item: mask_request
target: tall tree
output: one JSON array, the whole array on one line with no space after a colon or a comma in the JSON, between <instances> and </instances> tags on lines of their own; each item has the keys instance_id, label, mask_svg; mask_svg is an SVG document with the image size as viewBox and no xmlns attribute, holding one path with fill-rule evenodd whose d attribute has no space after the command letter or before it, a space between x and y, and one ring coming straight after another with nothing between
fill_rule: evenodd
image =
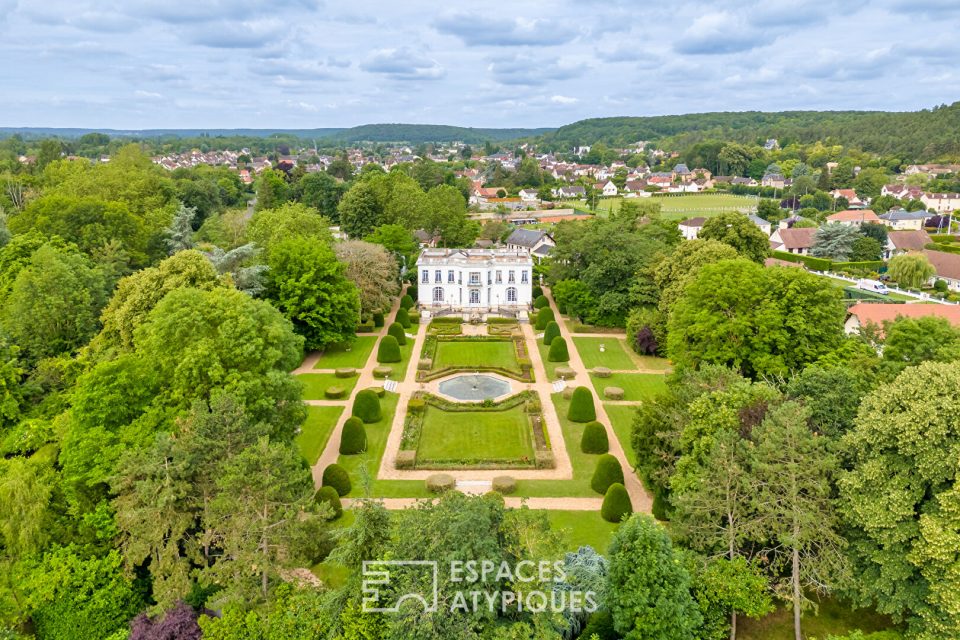
<instances>
[{"instance_id":1,"label":"tall tree","mask_svg":"<svg viewBox=\"0 0 960 640\"><path fill-rule=\"evenodd\" d=\"M769 253L769 238L746 216L739 213L725 213L718 216L708 219L697 237L704 240L716 240L729 245L744 257L755 262L762 263Z\"/></svg>"},{"instance_id":2,"label":"tall tree","mask_svg":"<svg viewBox=\"0 0 960 640\"><path fill-rule=\"evenodd\" d=\"M341 228L350 238L361 238L372 232L374 228L382 224L383 214L382 206L373 187L367 181L359 181L344 195L338 206Z\"/></svg>"},{"instance_id":3,"label":"tall tree","mask_svg":"<svg viewBox=\"0 0 960 640\"><path fill-rule=\"evenodd\" d=\"M386 249L379 245L358 240L337 243L334 248L338 260L346 265L345 275L358 288L362 315L368 318L371 314L389 309L391 303L400 292L397 264L393 256Z\"/></svg>"},{"instance_id":4,"label":"tall tree","mask_svg":"<svg viewBox=\"0 0 960 640\"><path fill-rule=\"evenodd\" d=\"M888 275L902 287L918 289L935 275L936 271L925 254L913 252L899 255L892 257L888 264Z\"/></svg>"},{"instance_id":5,"label":"tall tree","mask_svg":"<svg viewBox=\"0 0 960 640\"><path fill-rule=\"evenodd\" d=\"M846 261L851 259L855 242L862 237L858 230L854 227L838 223L832 223L821 227L814 233L814 243L811 251L812 255L838 261Z\"/></svg>"}]
</instances>

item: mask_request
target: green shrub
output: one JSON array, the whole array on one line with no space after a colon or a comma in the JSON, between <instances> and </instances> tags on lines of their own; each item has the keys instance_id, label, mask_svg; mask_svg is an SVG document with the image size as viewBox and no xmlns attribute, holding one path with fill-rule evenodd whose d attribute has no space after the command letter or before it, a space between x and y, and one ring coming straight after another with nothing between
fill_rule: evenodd
<instances>
[{"instance_id":1,"label":"green shrub","mask_svg":"<svg viewBox=\"0 0 960 640\"><path fill-rule=\"evenodd\" d=\"M327 466L324 470L322 477L322 486L327 487L332 487L340 497L347 495L351 491L352 487L349 475L345 469L336 463Z\"/></svg>"},{"instance_id":2,"label":"green shrub","mask_svg":"<svg viewBox=\"0 0 960 640\"><path fill-rule=\"evenodd\" d=\"M362 420L356 416L352 416L346 420L342 429L339 453L343 455L353 455L361 453L366 450L367 440L364 424ZM379 401L377 403L379 407Z\"/></svg>"},{"instance_id":3,"label":"green shrub","mask_svg":"<svg viewBox=\"0 0 960 640\"><path fill-rule=\"evenodd\" d=\"M551 308L546 307L540 309L537 313L536 317L535 328L538 330L544 330L549 323L550 322L555 320L554 314Z\"/></svg>"},{"instance_id":4,"label":"green shrub","mask_svg":"<svg viewBox=\"0 0 960 640\"><path fill-rule=\"evenodd\" d=\"M515 492L517 488L517 480L511 476L498 476L493 478L492 483L492 490L503 495L507 495Z\"/></svg>"},{"instance_id":5,"label":"green shrub","mask_svg":"<svg viewBox=\"0 0 960 640\"><path fill-rule=\"evenodd\" d=\"M550 362L569 362L569 355L566 341L563 337L557 336L551 341L547 359Z\"/></svg>"},{"instance_id":6,"label":"green shrub","mask_svg":"<svg viewBox=\"0 0 960 640\"><path fill-rule=\"evenodd\" d=\"M605 608L592 614L579 637L591 640L594 636L600 640L618 640L622 637L616 633L611 612Z\"/></svg>"},{"instance_id":7,"label":"green shrub","mask_svg":"<svg viewBox=\"0 0 960 640\"><path fill-rule=\"evenodd\" d=\"M373 321L368 321L358 325L355 331L358 334L372 333L375 329Z\"/></svg>"},{"instance_id":8,"label":"green shrub","mask_svg":"<svg viewBox=\"0 0 960 640\"><path fill-rule=\"evenodd\" d=\"M534 285L532 288L532 296L535 300L536 299L542 296L543 292L542 288L538 285Z\"/></svg>"},{"instance_id":9,"label":"green shrub","mask_svg":"<svg viewBox=\"0 0 960 640\"><path fill-rule=\"evenodd\" d=\"M345 394L345 388L339 385L333 385L325 389L324 395L326 399L338 399L342 398Z\"/></svg>"},{"instance_id":10,"label":"green shrub","mask_svg":"<svg viewBox=\"0 0 960 640\"><path fill-rule=\"evenodd\" d=\"M331 486L323 486L315 493L315 500L318 505L328 504L333 512L330 519L335 520L341 517L343 511L341 502L337 490Z\"/></svg>"},{"instance_id":11,"label":"green shrub","mask_svg":"<svg viewBox=\"0 0 960 640\"><path fill-rule=\"evenodd\" d=\"M374 326L379 328L384 326L385 320L383 312L375 312L373 315Z\"/></svg>"},{"instance_id":12,"label":"green shrub","mask_svg":"<svg viewBox=\"0 0 960 640\"><path fill-rule=\"evenodd\" d=\"M596 468L591 480L591 486L594 491L600 494L605 494L610 486L615 483L624 484L624 476L622 468L616 457L611 454L607 453L602 455L598 458Z\"/></svg>"},{"instance_id":13,"label":"green shrub","mask_svg":"<svg viewBox=\"0 0 960 640\"><path fill-rule=\"evenodd\" d=\"M831 260L810 256L802 255L781 251L772 251L772 257L789 262L800 263L812 270L821 271L825 271L830 269L832 264Z\"/></svg>"},{"instance_id":14,"label":"green shrub","mask_svg":"<svg viewBox=\"0 0 960 640\"><path fill-rule=\"evenodd\" d=\"M669 510L669 504L665 497L663 496L661 491L655 491L654 494L652 504L652 514L657 520L664 521L670 521Z\"/></svg>"},{"instance_id":15,"label":"green shrub","mask_svg":"<svg viewBox=\"0 0 960 640\"><path fill-rule=\"evenodd\" d=\"M555 370L556 376L561 377L565 380L573 380L576 376L576 370L570 367L564 366L558 366ZM572 395L572 390L570 390L570 394Z\"/></svg>"},{"instance_id":16,"label":"green shrub","mask_svg":"<svg viewBox=\"0 0 960 640\"><path fill-rule=\"evenodd\" d=\"M373 393L379 398L384 398L386 391L382 386L375 386L366 388Z\"/></svg>"},{"instance_id":17,"label":"green shrub","mask_svg":"<svg viewBox=\"0 0 960 640\"><path fill-rule=\"evenodd\" d=\"M601 517L608 522L617 523L621 522L624 517L632 513L632 505L627 491L622 483L612 483L605 493L604 499L601 508Z\"/></svg>"},{"instance_id":18,"label":"green shrub","mask_svg":"<svg viewBox=\"0 0 960 640\"><path fill-rule=\"evenodd\" d=\"M600 378L610 378L612 375L612 371L608 368L603 366L594 368L592 372L595 377Z\"/></svg>"},{"instance_id":19,"label":"green shrub","mask_svg":"<svg viewBox=\"0 0 960 640\"><path fill-rule=\"evenodd\" d=\"M625 396L625 392L622 388L614 386L610 386L604 388L603 394L606 399L617 401L624 400Z\"/></svg>"},{"instance_id":20,"label":"green shrub","mask_svg":"<svg viewBox=\"0 0 960 640\"><path fill-rule=\"evenodd\" d=\"M360 419L364 423L368 424L377 422L381 419L382 415L379 399L375 391L368 389L364 389L357 393L352 408L352 415Z\"/></svg>"},{"instance_id":21,"label":"green shrub","mask_svg":"<svg viewBox=\"0 0 960 640\"><path fill-rule=\"evenodd\" d=\"M546 325L544 333L543 342L546 345L550 345L554 338L560 337L560 329L559 324L555 321L551 321Z\"/></svg>"},{"instance_id":22,"label":"green shrub","mask_svg":"<svg viewBox=\"0 0 960 640\"><path fill-rule=\"evenodd\" d=\"M408 412L418 414L423 412L426 406L425 401L421 398L411 398L408 402Z\"/></svg>"},{"instance_id":23,"label":"green shrub","mask_svg":"<svg viewBox=\"0 0 960 640\"><path fill-rule=\"evenodd\" d=\"M335 377L343 379L346 378L351 378L357 375L356 368L346 367L335 369Z\"/></svg>"},{"instance_id":24,"label":"green shrub","mask_svg":"<svg viewBox=\"0 0 960 640\"><path fill-rule=\"evenodd\" d=\"M596 414L593 397L589 389L584 386L579 386L574 389L569 407L567 416L569 420L579 423L587 423L596 420Z\"/></svg>"},{"instance_id":25,"label":"green shrub","mask_svg":"<svg viewBox=\"0 0 960 640\"><path fill-rule=\"evenodd\" d=\"M400 309L407 310L414 306L414 301L410 294L405 294L400 301Z\"/></svg>"},{"instance_id":26,"label":"green shrub","mask_svg":"<svg viewBox=\"0 0 960 640\"><path fill-rule=\"evenodd\" d=\"M609 448L609 442L607 432L604 426L600 422L592 421L585 425L581 440L581 452L589 454L603 454L608 452Z\"/></svg>"},{"instance_id":27,"label":"green shrub","mask_svg":"<svg viewBox=\"0 0 960 640\"><path fill-rule=\"evenodd\" d=\"M382 338L378 346L377 361L380 363L395 363L401 361L401 355L399 345L397 339L391 335L387 335Z\"/></svg>"},{"instance_id":28,"label":"green shrub","mask_svg":"<svg viewBox=\"0 0 960 640\"><path fill-rule=\"evenodd\" d=\"M419 313L414 312L412 313L408 313L409 320L412 325L419 325L421 318Z\"/></svg>"},{"instance_id":29,"label":"green shrub","mask_svg":"<svg viewBox=\"0 0 960 640\"><path fill-rule=\"evenodd\" d=\"M541 309L549 306L549 301L546 296L542 295L537 296L534 301L533 305L535 309Z\"/></svg>"},{"instance_id":30,"label":"green shrub","mask_svg":"<svg viewBox=\"0 0 960 640\"><path fill-rule=\"evenodd\" d=\"M373 368L373 374L374 378L379 379L384 379L390 376L393 371L392 367L383 365L379 366Z\"/></svg>"},{"instance_id":31,"label":"green shrub","mask_svg":"<svg viewBox=\"0 0 960 640\"><path fill-rule=\"evenodd\" d=\"M941 293L946 293L948 290L948 286L945 280L937 279L934 283L934 290Z\"/></svg>"},{"instance_id":32,"label":"green shrub","mask_svg":"<svg viewBox=\"0 0 960 640\"><path fill-rule=\"evenodd\" d=\"M416 450L402 450L398 451L395 461L395 467L398 469L411 469L415 467L416 459Z\"/></svg>"},{"instance_id":33,"label":"green shrub","mask_svg":"<svg viewBox=\"0 0 960 640\"><path fill-rule=\"evenodd\" d=\"M387 334L394 337L399 345L407 345L407 340L405 332L402 326L399 322L394 322L387 328Z\"/></svg>"},{"instance_id":34,"label":"green shrub","mask_svg":"<svg viewBox=\"0 0 960 640\"><path fill-rule=\"evenodd\" d=\"M404 328L409 328L412 324L410 320L408 311L402 307L397 311L396 318L396 322L400 324Z\"/></svg>"},{"instance_id":35,"label":"green shrub","mask_svg":"<svg viewBox=\"0 0 960 640\"><path fill-rule=\"evenodd\" d=\"M558 311L561 315L567 315L567 309L565 305L559 304L557 305Z\"/></svg>"},{"instance_id":36,"label":"green shrub","mask_svg":"<svg viewBox=\"0 0 960 640\"><path fill-rule=\"evenodd\" d=\"M443 473L430 475L425 482L427 490L433 493L442 493L451 490L455 488L455 480L451 475Z\"/></svg>"}]
</instances>

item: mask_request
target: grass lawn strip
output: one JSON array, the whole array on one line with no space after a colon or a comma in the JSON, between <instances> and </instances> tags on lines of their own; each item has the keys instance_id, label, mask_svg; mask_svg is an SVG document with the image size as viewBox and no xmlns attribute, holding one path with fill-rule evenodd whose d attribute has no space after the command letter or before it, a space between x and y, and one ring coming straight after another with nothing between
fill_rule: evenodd
<instances>
[{"instance_id":1,"label":"grass lawn strip","mask_svg":"<svg viewBox=\"0 0 960 640\"><path fill-rule=\"evenodd\" d=\"M334 369L344 367L349 367L360 369L365 366L377 340L377 336L365 335L359 335L351 345L332 345L323 353L313 368L318 369Z\"/></svg>"},{"instance_id":2,"label":"grass lawn strip","mask_svg":"<svg viewBox=\"0 0 960 640\"><path fill-rule=\"evenodd\" d=\"M569 362L563 362L557 363L553 362L549 362L547 358L549 350L549 346L543 344L542 339L537 339L536 342L542 361L547 373L548 380L553 381L559 379L555 372L555 371L558 366L569 366Z\"/></svg>"},{"instance_id":3,"label":"grass lawn strip","mask_svg":"<svg viewBox=\"0 0 960 640\"><path fill-rule=\"evenodd\" d=\"M521 458L532 460L534 456L531 431L523 405L502 411L449 412L430 406L426 408L421 434L417 449L417 468L428 468L431 462L452 462L465 459L490 460L513 460Z\"/></svg>"},{"instance_id":4,"label":"grass lawn strip","mask_svg":"<svg viewBox=\"0 0 960 640\"><path fill-rule=\"evenodd\" d=\"M337 406L307 406L307 417L301 428L301 432L296 437L296 442L304 458L312 465L316 463L345 407Z\"/></svg>"},{"instance_id":5,"label":"grass lawn strip","mask_svg":"<svg viewBox=\"0 0 960 640\"><path fill-rule=\"evenodd\" d=\"M599 554L604 554L619 524L608 522L602 519L599 512L580 511L544 510L553 531L560 531L563 535L566 549L570 551L576 550L581 546L592 546Z\"/></svg>"},{"instance_id":6,"label":"grass lawn strip","mask_svg":"<svg viewBox=\"0 0 960 640\"><path fill-rule=\"evenodd\" d=\"M346 399L356 385L358 380L358 376L354 376L349 378L337 378L333 373L306 373L295 376L304 384L302 396L303 400L323 400L328 399L325 395L325 391L328 387L335 386L341 386L344 390L344 396L340 399Z\"/></svg>"},{"instance_id":7,"label":"grass lawn strip","mask_svg":"<svg viewBox=\"0 0 960 640\"><path fill-rule=\"evenodd\" d=\"M634 418L636 414L637 407L629 405L620 405L608 403L604 403L604 409L611 423L613 429L631 464L636 464L636 456L632 447L632 426Z\"/></svg>"},{"instance_id":8,"label":"grass lawn strip","mask_svg":"<svg viewBox=\"0 0 960 640\"><path fill-rule=\"evenodd\" d=\"M381 420L375 423L365 425L367 436L367 452L355 455L340 455L337 462L349 472L352 485L351 497L363 497L365 493L361 468L366 468L370 479L375 478L384 452L387 440L399 399L398 394L386 392L384 397L380 399L382 412Z\"/></svg>"},{"instance_id":9,"label":"grass lawn strip","mask_svg":"<svg viewBox=\"0 0 960 640\"><path fill-rule=\"evenodd\" d=\"M598 367L604 367L614 370L636 370L637 366L635 362L627 352L624 341L614 336L609 338L579 337L574 336L573 341L586 369L592 369ZM604 345L604 352L600 351L600 345Z\"/></svg>"},{"instance_id":10,"label":"grass lawn strip","mask_svg":"<svg viewBox=\"0 0 960 640\"><path fill-rule=\"evenodd\" d=\"M492 366L519 371L519 366L515 354L515 348L512 341L439 341L437 346L436 355L433 367L439 369L450 367L470 368L475 367Z\"/></svg>"},{"instance_id":11,"label":"grass lawn strip","mask_svg":"<svg viewBox=\"0 0 960 640\"><path fill-rule=\"evenodd\" d=\"M659 374L625 373L616 373L607 378L600 378L592 374L590 376L594 387L600 397L604 399L604 388L609 387L618 387L624 390L625 394L623 399L629 401L639 401L650 400L666 389L666 376Z\"/></svg>"}]
</instances>

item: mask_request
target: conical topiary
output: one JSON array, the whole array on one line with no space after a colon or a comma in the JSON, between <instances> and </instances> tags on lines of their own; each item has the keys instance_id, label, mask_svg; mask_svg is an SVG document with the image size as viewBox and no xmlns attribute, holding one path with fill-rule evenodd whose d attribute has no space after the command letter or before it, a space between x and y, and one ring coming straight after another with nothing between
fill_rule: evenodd
<instances>
[{"instance_id":1,"label":"conical topiary","mask_svg":"<svg viewBox=\"0 0 960 640\"><path fill-rule=\"evenodd\" d=\"M544 330L549 322L554 321L555 317L552 308L546 307L541 309L537 312L535 326L536 330Z\"/></svg>"},{"instance_id":2,"label":"conical topiary","mask_svg":"<svg viewBox=\"0 0 960 640\"><path fill-rule=\"evenodd\" d=\"M398 345L404 345L408 342L402 325L398 322L393 322L388 328L387 335L393 336L397 341Z\"/></svg>"},{"instance_id":3,"label":"conical topiary","mask_svg":"<svg viewBox=\"0 0 960 640\"><path fill-rule=\"evenodd\" d=\"M367 424L378 422L382 417L380 401L375 391L369 389L365 389L358 392L354 400L352 411L352 415Z\"/></svg>"},{"instance_id":4,"label":"conical topiary","mask_svg":"<svg viewBox=\"0 0 960 640\"><path fill-rule=\"evenodd\" d=\"M315 501L320 505L327 504L332 510L331 520L335 520L341 517L343 511L341 502L337 490L331 486L322 486L315 494Z\"/></svg>"},{"instance_id":5,"label":"conical topiary","mask_svg":"<svg viewBox=\"0 0 960 640\"><path fill-rule=\"evenodd\" d=\"M401 299L400 304L400 308L405 310L409 309L414 306L414 301L411 295L405 294Z\"/></svg>"},{"instance_id":6,"label":"conical topiary","mask_svg":"<svg viewBox=\"0 0 960 640\"><path fill-rule=\"evenodd\" d=\"M345 455L352 455L361 453L366 449L367 437L363 421L359 417L351 416L344 424L341 435L339 453Z\"/></svg>"},{"instance_id":7,"label":"conical topiary","mask_svg":"<svg viewBox=\"0 0 960 640\"><path fill-rule=\"evenodd\" d=\"M597 461L597 466L591 480L591 486L594 491L600 494L605 494L610 486L615 483L624 484L624 476L622 468L616 457L608 453L600 456Z\"/></svg>"},{"instance_id":8,"label":"conical topiary","mask_svg":"<svg viewBox=\"0 0 960 640\"><path fill-rule=\"evenodd\" d=\"M550 346L554 338L560 337L560 329L559 324L555 321L551 321L546 325L544 333L543 342L546 345Z\"/></svg>"},{"instance_id":9,"label":"conical topiary","mask_svg":"<svg viewBox=\"0 0 960 640\"><path fill-rule=\"evenodd\" d=\"M609 449L609 442L607 432L604 426L600 422L592 421L585 425L581 440L581 452L589 454L600 454L607 453Z\"/></svg>"},{"instance_id":10,"label":"conical topiary","mask_svg":"<svg viewBox=\"0 0 960 640\"><path fill-rule=\"evenodd\" d=\"M387 335L381 339L378 347L377 360L380 363L395 363L401 361L401 355L398 341L393 335Z\"/></svg>"},{"instance_id":11,"label":"conical topiary","mask_svg":"<svg viewBox=\"0 0 960 640\"><path fill-rule=\"evenodd\" d=\"M566 341L562 336L557 336L551 340L547 358L548 362L569 362L569 355Z\"/></svg>"},{"instance_id":12,"label":"conical topiary","mask_svg":"<svg viewBox=\"0 0 960 640\"><path fill-rule=\"evenodd\" d=\"M407 310L401 307L397 312L396 317L396 321L400 324L405 328L409 328L411 325L409 314Z\"/></svg>"},{"instance_id":13,"label":"conical topiary","mask_svg":"<svg viewBox=\"0 0 960 640\"><path fill-rule=\"evenodd\" d=\"M601 508L601 517L608 522L618 523L622 521L624 517L632 514L632 504L628 493L623 484L619 483L614 483L606 490Z\"/></svg>"},{"instance_id":14,"label":"conical topiary","mask_svg":"<svg viewBox=\"0 0 960 640\"><path fill-rule=\"evenodd\" d=\"M383 327L385 322L384 314L381 312L374 312L372 318L373 316L374 326L377 327Z\"/></svg>"},{"instance_id":15,"label":"conical topiary","mask_svg":"<svg viewBox=\"0 0 960 640\"><path fill-rule=\"evenodd\" d=\"M546 296L542 295L537 296L534 302L533 306L537 309L541 309L549 306L549 301Z\"/></svg>"},{"instance_id":16,"label":"conical topiary","mask_svg":"<svg viewBox=\"0 0 960 640\"><path fill-rule=\"evenodd\" d=\"M569 407L567 416L569 420L579 423L587 423L596 420L596 414L593 397L588 388L583 386L579 386L574 389Z\"/></svg>"},{"instance_id":17,"label":"conical topiary","mask_svg":"<svg viewBox=\"0 0 960 640\"><path fill-rule=\"evenodd\" d=\"M322 486L327 487L333 487L340 497L347 495L351 491L352 486L349 475L345 469L336 463L327 466L324 470L322 477Z\"/></svg>"}]
</instances>

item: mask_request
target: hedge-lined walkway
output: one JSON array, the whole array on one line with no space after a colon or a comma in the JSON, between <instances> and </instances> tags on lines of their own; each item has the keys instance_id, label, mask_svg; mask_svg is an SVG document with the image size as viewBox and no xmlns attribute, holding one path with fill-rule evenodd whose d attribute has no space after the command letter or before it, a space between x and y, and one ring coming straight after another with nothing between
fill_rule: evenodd
<instances>
[{"instance_id":1,"label":"hedge-lined walkway","mask_svg":"<svg viewBox=\"0 0 960 640\"><path fill-rule=\"evenodd\" d=\"M525 506L531 509L542 510L583 511L598 512L602 505L603 498L524 498L507 495L504 499L505 506L509 508L518 508ZM437 499L417 498L385 498L379 499L373 498L390 510L401 510L415 506L418 502ZM344 497L342 504L344 508L350 508L356 500Z\"/></svg>"}]
</instances>

